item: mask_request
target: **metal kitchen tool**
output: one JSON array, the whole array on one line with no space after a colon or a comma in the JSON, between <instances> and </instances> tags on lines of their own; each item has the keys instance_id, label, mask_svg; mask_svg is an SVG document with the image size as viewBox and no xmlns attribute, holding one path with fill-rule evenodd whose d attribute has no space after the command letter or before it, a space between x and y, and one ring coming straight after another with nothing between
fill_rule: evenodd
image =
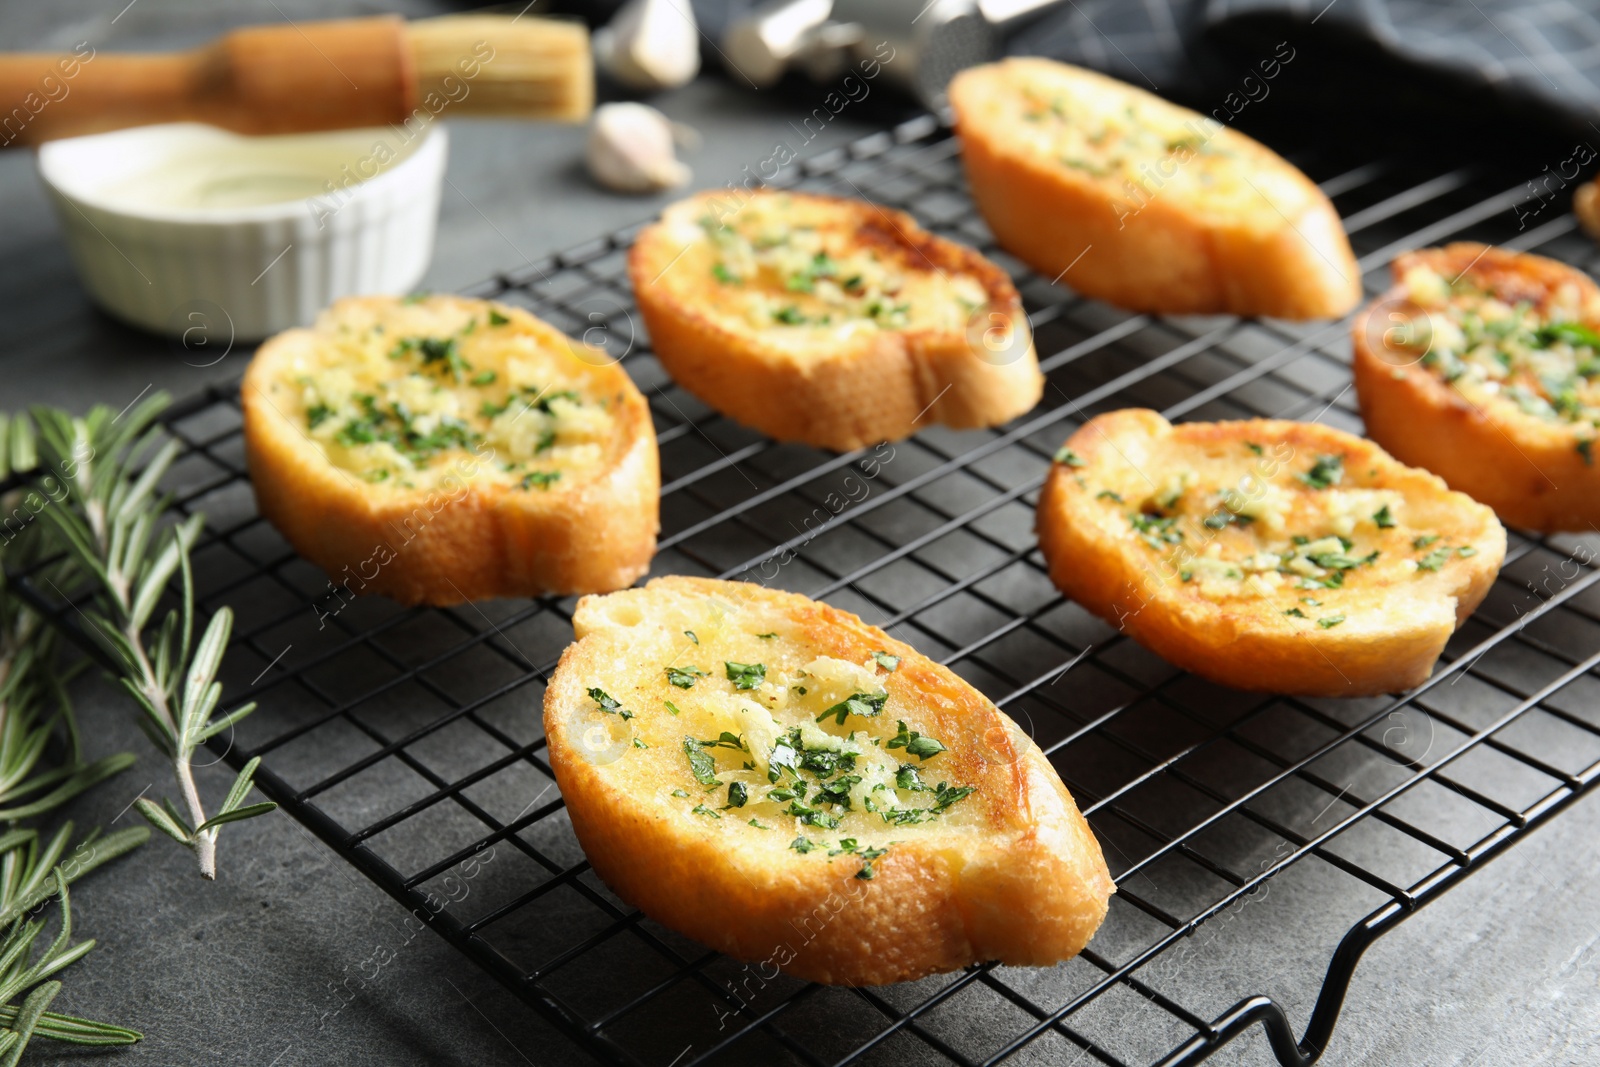
<instances>
[{"instance_id":1,"label":"metal kitchen tool","mask_svg":"<svg viewBox=\"0 0 1600 1067\"><path fill-rule=\"evenodd\" d=\"M887 77L931 108L942 106L946 86L959 70L999 57L1004 37L1063 0L775 0L730 23L720 46L729 68L760 88L774 84L790 69L802 70L815 80L826 83L840 77L851 64L879 60Z\"/></svg>"}]
</instances>

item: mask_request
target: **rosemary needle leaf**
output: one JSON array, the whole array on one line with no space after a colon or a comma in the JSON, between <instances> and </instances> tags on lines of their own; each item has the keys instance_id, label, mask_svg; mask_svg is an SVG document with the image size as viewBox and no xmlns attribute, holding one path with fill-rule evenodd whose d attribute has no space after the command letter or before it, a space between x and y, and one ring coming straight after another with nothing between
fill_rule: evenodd
<instances>
[{"instance_id":1,"label":"rosemary needle leaf","mask_svg":"<svg viewBox=\"0 0 1600 1067\"><path fill-rule=\"evenodd\" d=\"M35 468L38 464L35 432L31 421L25 414L19 414L10 420L5 450L9 455L9 464L10 472L23 472Z\"/></svg>"},{"instance_id":2,"label":"rosemary needle leaf","mask_svg":"<svg viewBox=\"0 0 1600 1067\"><path fill-rule=\"evenodd\" d=\"M10 1047L3 1062L3 1067L16 1067L41 1017L61 989L60 981L52 981L39 986L30 993L18 1011L11 1028L17 1039Z\"/></svg>"},{"instance_id":3,"label":"rosemary needle leaf","mask_svg":"<svg viewBox=\"0 0 1600 1067\"><path fill-rule=\"evenodd\" d=\"M253 784L253 777L260 764L260 757L254 757L241 770L223 803L220 811L230 811L239 807L249 792Z\"/></svg>"},{"instance_id":4,"label":"rosemary needle leaf","mask_svg":"<svg viewBox=\"0 0 1600 1067\"><path fill-rule=\"evenodd\" d=\"M180 843L189 846L193 843L192 836L187 829L160 807L147 799L141 798L134 802L135 808L156 828Z\"/></svg>"},{"instance_id":5,"label":"rosemary needle leaf","mask_svg":"<svg viewBox=\"0 0 1600 1067\"><path fill-rule=\"evenodd\" d=\"M222 811L209 819L198 828L200 833L229 822L238 821L269 813L278 807L274 802L264 802L227 811Z\"/></svg>"},{"instance_id":6,"label":"rosemary needle leaf","mask_svg":"<svg viewBox=\"0 0 1600 1067\"><path fill-rule=\"evenodd\" d=\"M0 809L0 820L13 820L30 817L51 810L80 793L131 766L136 758L128 752L106 757L82 768L57 787L33 802L13 808Z\"/></svg>"},{"instance_id":7,"label":"rosemary needle leaf","mask_svg":"<svg viewBox=\"0 0 1600 1067\"><path fill-rule=\"evenodd\" d=\"M96 1046L132 1044L142 1039L142 1033L127 1028L52 1012L44 1012L34 1031L35 1035L74 1044ZM18 1009L9 1005L0 1005L0 1026L10 1027L18 1014Z\"/></svg>"},{"instance_id":8,"label":"rosemary needle leaf","mask_svg":"<svg viewBox=\"0 0 1600 1067\"><path fill-rule=\"evenodd\" d=\"M202 743L214 736L230 728L256 709L257 705L253 702L235 710L220 718L213 720L199 732L197 740Z\"/></svg>"}]
</instances>

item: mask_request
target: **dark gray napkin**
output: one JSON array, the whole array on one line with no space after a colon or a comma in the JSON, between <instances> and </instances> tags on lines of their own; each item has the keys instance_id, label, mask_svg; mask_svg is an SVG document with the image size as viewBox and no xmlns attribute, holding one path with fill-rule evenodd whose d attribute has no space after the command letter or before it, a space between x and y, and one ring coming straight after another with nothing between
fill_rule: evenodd
<instances>
[{"instance_id":1,"label":"dark gray napkin","mask_svg":"<svg viewBox=\"0 0 1600 1067\"><path fill-rule=\"evenodd\" d=\"M1329 111L1404 106L1404 115L1443 114L1455 117L1508 119L1590 136L1600 145L1600 3L1547 0L1068 0L1010 43L1013 53L1042 54L1096 68L1208 111L1253 74L1260 81L1259 61L1273 55L1279 41L1314 60L1292 78L1287 72L1271 87Z\"/></svg>"}]
</instances>

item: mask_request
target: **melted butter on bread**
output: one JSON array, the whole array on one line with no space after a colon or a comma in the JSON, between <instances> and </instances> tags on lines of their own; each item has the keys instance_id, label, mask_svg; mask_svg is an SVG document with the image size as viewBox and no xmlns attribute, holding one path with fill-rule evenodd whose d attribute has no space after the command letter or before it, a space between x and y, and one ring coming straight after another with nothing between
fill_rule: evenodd
<instances>
[{"instance_id":1,"label":"melted butter on bread","mask_svg":"<svg viewBox=\"0 0 1600 1067\"><path fill-rule=\"evenodd\" d=\"M696 200L669 209L663 220L670 238L683 255L663 279L710 280L716 287L714 318L749 329L768 331L775 337L793 335L798 343L815 344L819 334L842 338L882 330L964 331L971 316L989 301L984 282L978 275L942 269L895 239L893 220L885 215L878 233L871 217L862 225L859 211L826 198L795 196L763 189L736 206Z\"/></svg>"},{"instance_id":2,"label":"melted butter on bread","mask_svg":"<svg viewBox=\"0 0 1600 1067\"><path fill-rule=\"evenodd\" d=\"M615 432L614 397L595 394L576 351L489 307L486 311L455 303L418 302L388 310L382 320L346 322L322 346L296 354L289 369L300 410L284 414L296 419L332 464L383 489L431 489L453 474L463 459L493 459L473 464L474 482L537 492L569 487L606 466Z\"/></svg>"}]
</instances>

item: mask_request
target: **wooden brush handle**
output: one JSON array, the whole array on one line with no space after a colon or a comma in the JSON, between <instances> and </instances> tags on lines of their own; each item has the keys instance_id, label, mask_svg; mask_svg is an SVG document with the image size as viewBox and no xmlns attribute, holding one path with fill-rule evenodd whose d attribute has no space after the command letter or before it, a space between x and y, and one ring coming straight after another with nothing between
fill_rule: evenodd
<instances>
[{"instance_id":1,"label":"wooden brush handle","mask_svg":"<svg viewBox=\"0 0 1600 1067\"><path fill-rule=\"evenodd\" d=\"M199 121L246 134L290 133L403 122L417 105L416 79L402 18L382 17L239 29L195 51L166 55L136 55L87 52L72 55L0 54L0 146L35 144L53 139L159 122Z\"/></svg>"}]
</instances>

